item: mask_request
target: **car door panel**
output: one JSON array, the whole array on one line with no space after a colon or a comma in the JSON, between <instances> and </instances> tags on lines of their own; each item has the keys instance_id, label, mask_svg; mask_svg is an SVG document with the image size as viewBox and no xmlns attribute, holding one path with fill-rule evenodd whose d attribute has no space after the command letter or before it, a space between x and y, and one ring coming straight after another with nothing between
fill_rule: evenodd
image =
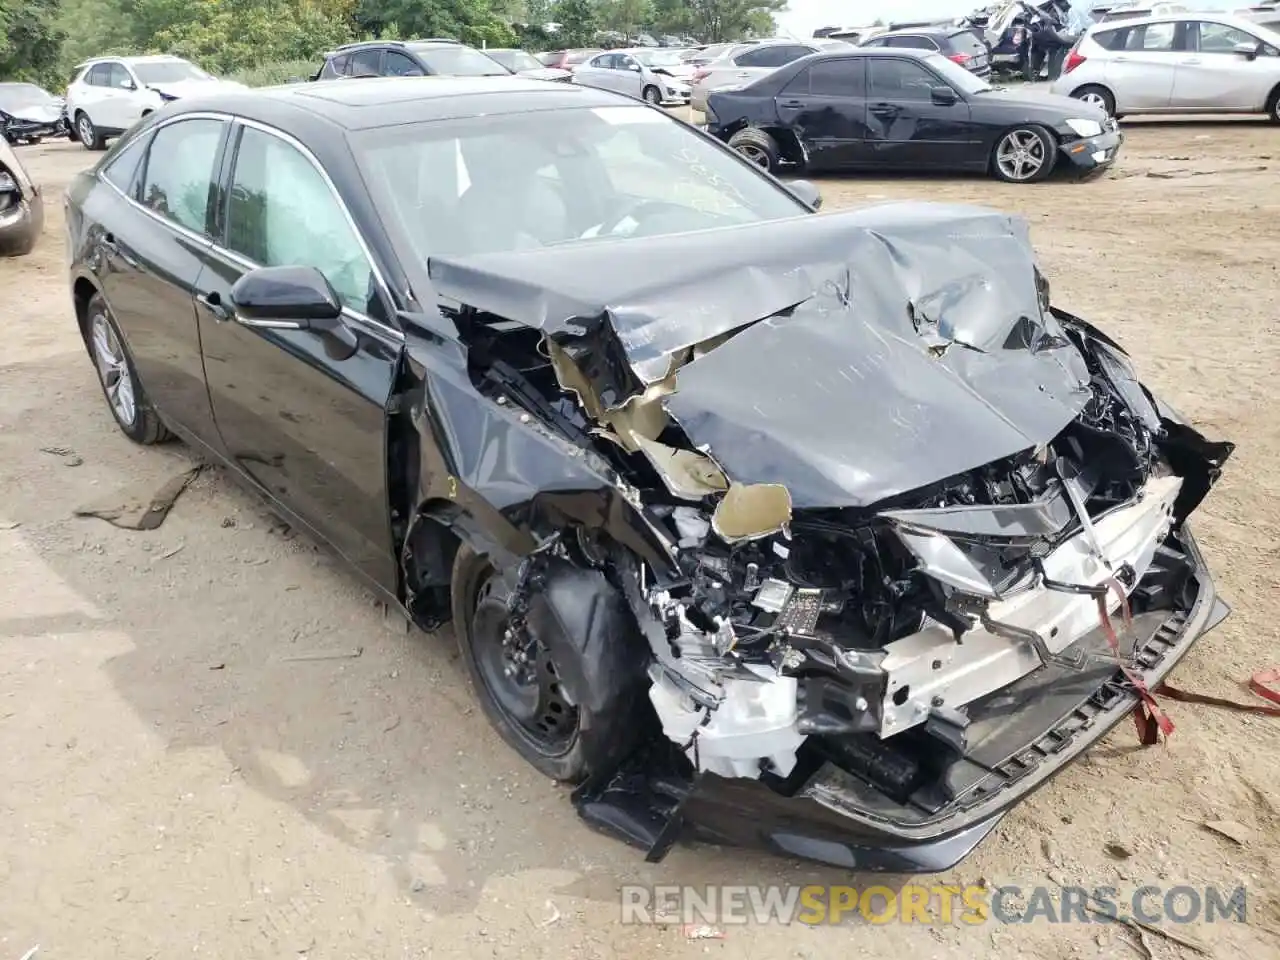
<instances>
[{"instance_id":1,"label":"car door panel","mask_svg":"<svg viewBox=\"0 0 1280 960\"><path fill-rule=\"evenodd\" d=\"M1172 108L1199 111L1217 110L1227 112L1261 110L1269 93L1279 79L1280 71L1266 69L1267 61L1260 57L1251 60L1234 52L1234 44L1250 42L1260 45L1258 38L1235 27L1204 21L1195 24L1198 42L1189 45L1198 48L1180 55L1175 74L1171 104Z\"/></svg>"},{"instance_id":2,"label":"car door panel","mask_svg":"<svg viewBox=\"0 0 1280 960\"><path fill-rule=\"evenodd\" d=\"M210 187L230 124L216 119L200 118L169 123L155 132L148 144L133 148L147 151L137 175L138 186L118 186L106 182L94 192L89 219L101 226L94 240L102 254L100 287L130 347L138 375L159 411L217 450L220 446L209 408L194 301L210 240L201 229L206 217ZM186 194L182 200L167 195Z\"/></svg>"},{"instance_id":3,"label":"car door panel","mask_svg":"<svg viewBox=\"0 0 1280 960\"><path fill-rule=\"evenodd\" d=\"M1134 26L1129 29L1125 47L1114 52L1107 62L1105 75L1108 85L1115 92L1118 113L1145 111L1159 112L1170 108L1179 55L1174 49L1181 29L1173 22Z\"/></svg>"},{"instance_id":4,"label":"car door panel","mask_svg":"<svg viewBox=\"0 0 1280 960\"><path fill-rule=\"evenodd\" d=\"M931 96L932 87L947 85L918 61L876 57L869 60L867 79L867 160L878 165L907 168L958 168L979 163L980 138L973 124L969 105L959 96L954 103L935 103Z\"/></svg>"},{"instance_id":5,"label":"car door panel","mask_svg":"<svg viewBox=\"0 0 1280 960\"><path fill-rule=\"evenodd\" d=\"M386 471L387 408L404 338L386 321L387 307L368 256L333 189L310 160L291 143L257 127L243 127L228 199L225 238L208 252L198 313L207 380L214 416L229 457L260 487L282 502L372 581L394 590L396 570L391 541ZM249 327L235 319L231 290L237 280L254 266L315 265L330 279L346 306L344 326L337 334L316 331Z\"/></svg>"},{"instance_id":6,"label":"car door panel","mask_svg":"<svg viewBox=\"0 0 1280 960\"><path fill-rule=\"evenodd\" d=\"M794 78L774 101L781 124L794 130L805 152L808 166L815 170L838 170L865 162L867 149L867 105L865 97L865 58L847 58L816 63Z\"/></svg>"},{"instance_id":7,"label":"car door panel","mask_svg":"<svg viewBox=\"0 0 1280 960\"><path fill-rule=\"evenodd\" d=\"M638 99L642 96L644 81L644 76L639 63L634 58L624 55L620 55L615 61L616 68L610 72L615 75L615 89L622 93Z\"/></svg>"}]
</instances>

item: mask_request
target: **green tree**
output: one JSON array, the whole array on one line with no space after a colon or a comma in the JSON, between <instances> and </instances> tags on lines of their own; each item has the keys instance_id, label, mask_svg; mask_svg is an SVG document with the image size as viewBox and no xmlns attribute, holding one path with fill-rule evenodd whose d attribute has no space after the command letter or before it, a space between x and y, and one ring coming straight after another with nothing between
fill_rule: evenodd
<instances>
[{"instance_id":1,"label":"green tree","mask_svg":"<svg viewBox=\"0 0 1280 960\"><path fill-rule=\"evenodd\" d=\"M509 21L495 9L490 0L439 0L433 3L424 3L419 0L358 0L354 15L358 28L379 37L393 23L405 38L435 36L451 37L474 46L511 46L515 41L515 35Z\"/></svg>"},{"instance_id":2,"label":"green tree","mask_svg":"<svg viewBox=\"0 0 1280 960\"><path fill-rule=\"evenodd\" d=\"M59 22L58 0L0 0L0 78L35 82L56 87L65 82L58 74L59 56L63 35Z\"/></svg>"},{"instance_id":3,"label":"green tree","mask_svg":"<svg viewBox=\"0 0 1280 960\"><path fill-rule=\"evenodd\" d=\"M769 35L775 31L774 14L786 9L787 0L686 0L689 13L690 30L703 42L710 43L736 40L748 35Z\"/></svg>"},{"instance_id":4,"label":"green tree","mask_svg":"<svg viewBox=\"0 0 1280 960\"><path fill-rule=\"evenodd\" d=\"M654 10L650 0L602 0L600 8L600 19L605 26L621 33L631 41L645 28L652 26L654 19Z\"/></svg>"},{"instance_id":5,"label":"green tree","mask_svg":"<svg viewBox=\"0 0 1280 960\"><path fill-rule=\"evenodd\" d=\"M600 24L599 13L593 0L556 0L552 8L553 20L561 25L557 36L559 45L566 47L580 47L592 44Z\"/></svg>"}]
</instances>

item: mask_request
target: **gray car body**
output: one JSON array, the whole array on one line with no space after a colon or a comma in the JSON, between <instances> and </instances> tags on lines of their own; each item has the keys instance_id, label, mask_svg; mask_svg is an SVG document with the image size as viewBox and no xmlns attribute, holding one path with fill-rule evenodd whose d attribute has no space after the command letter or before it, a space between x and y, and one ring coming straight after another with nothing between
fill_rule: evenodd
<instances>
[{"instance_id":1,"label":"gray car body","mask_svg":"<svg viewBox=\"0 0 1280 960\"><path fill-rule=\"evenodd\" d=\"M43 228L44 219L43 200L40 190L31 180L11 146L0 137L0 257L22 256L30 252L38 240Z\"/></svg>"},{"instance_id":2,"label":"gray car body","mask_svg":"<svg viewBox=\"0 0 1280 960\"><path fill-rule=\"evenodd\" d=\"M685 80L658 72L640 61L634 54L642 51L631 49L620 49L602 52L573 69L575 82L583 85L624 94L642 100L646 90L653 89L658 91L660 103L668 106L689 103L689 85Z\"/></svg>"},{"instance_id":3,"label":"gray car body","mask_svg":"<svg viewBox=\"0 0 1280 960\"><path fill-rule=\"evenodd\" d=\"M1098 87L1108 92L1114 101L1116 115L1176 113L1267 113L1280 123L1280 35L1244 18L1214 12L1198 12L1110 21L1095 26L1081 40L1074 51L1085 60L1058 79L1052 86L1053 93L1082 97ZM1257 42L1253 56L1229 47L1206 49L1200 45L1202 23L1222 27L1227 37L1247 35ZM1143 49L1148 32L1173 33L1172 48ZM1124 48L1112 50L1105 45L1117 31L1127 31Z\"/></svg>"}]
</instances>

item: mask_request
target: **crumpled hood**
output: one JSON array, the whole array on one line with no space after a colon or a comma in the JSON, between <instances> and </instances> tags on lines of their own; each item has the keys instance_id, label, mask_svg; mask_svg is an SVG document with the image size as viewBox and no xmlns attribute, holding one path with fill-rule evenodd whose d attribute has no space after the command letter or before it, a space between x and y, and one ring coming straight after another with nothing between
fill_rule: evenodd
<instances>
[{"instance_id":1,"label":"crumpled hood","mask_svg":"<svg viewBox=\"0 0 1280 960\"><path fill-rule=\"evenodd\" d=\"M60 105L50 103L8 108L0 104L0 113L5 113L16 119L41 124L56 124L61 117L62 113Z\"/></svg>"},{"instance_id":2,"label":"crumpled hood","mask_svg":"<svg viewBox=\"0 0 1280 960\"><path fill-rule=\"evenodd\" d=\"M978 207L903 203L674 236L574 243L535 250L457 258L431 258L428 271L440 295L540 330L577 359L602 405L615 408L677 369L674 391L662 403L696 448L710 455L733 482L784 484L795 507L866 506L1050 441L1080 412L1089 396L1085 361L1042 302L1046 297L1024 221ZM723 336L698 356L689 348Z\"/></svg>"}]
</instances>

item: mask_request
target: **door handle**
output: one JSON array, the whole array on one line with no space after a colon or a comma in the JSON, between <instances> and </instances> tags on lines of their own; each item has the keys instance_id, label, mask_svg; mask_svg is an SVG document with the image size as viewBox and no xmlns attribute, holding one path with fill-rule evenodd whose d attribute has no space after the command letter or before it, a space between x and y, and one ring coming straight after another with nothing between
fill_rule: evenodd
<instances>
[{"instance_id":1,"label":"door handle","mask_svg":"<svg viewBox=\"0 0 1280 960\"><path fill-rule=\"evenodd\" d=\"M880 104L870 107L870 112L875 115L880 116L889 116L894 115L900 112L899 108L895 106L887 104Z\"/></svg>"},{"instance_id":2,"label":"door handle","mask_svg":"<svg viewBox=\"0 0 1280 960\"><path fill-rule=\"evenodd\" d=\"M138 265L137 261L122 251L118 245L113 234L109 232L102 237L101 246L110 256L117 257L130 267L135 269Z\"/></svg>"},{"instance_id":3,"label":"door handle","mask_svg":"<svg viewBox=\"0 0 1280 960\"><path fill-rule=\"evenodd\" d=\"M1185 65L1196 65L1201 63L1201 60L1198 58L1191 58L1180 61L1180 64Z\"/></svg>"},{"instance_id":4,"label":"door handle","mask_svg":"<svg viewBox=\"0 0 1280 960\"><path fill-rule=\"evenodd\" d=\"M780 102L779 106L791 108L800 108L804 106L804 102L797 100L788 100Z\"/></svg>"},{"instance_id":5,"label":"door handle","mask_svg":"<svg viewBox=\"0 0 1280 960\"><path fill-rule=\"evenodd\" d=\"M196 301L208 310L215 320L220 323L231 319L233 313L223 305L220 295L215 291L208 294L200 294L195 297Z\"/></svg>"},{"instance_id":6,"label":"door handle","mask_svg":"<svg viewBox=\"0 0 1280 960\"><path fill-rule=\"evenodd\" d=\"M1123 56L1118 56L1114 58L1114 62L1128 62L1130 58Z\"/></svg>"}]
</instances>

